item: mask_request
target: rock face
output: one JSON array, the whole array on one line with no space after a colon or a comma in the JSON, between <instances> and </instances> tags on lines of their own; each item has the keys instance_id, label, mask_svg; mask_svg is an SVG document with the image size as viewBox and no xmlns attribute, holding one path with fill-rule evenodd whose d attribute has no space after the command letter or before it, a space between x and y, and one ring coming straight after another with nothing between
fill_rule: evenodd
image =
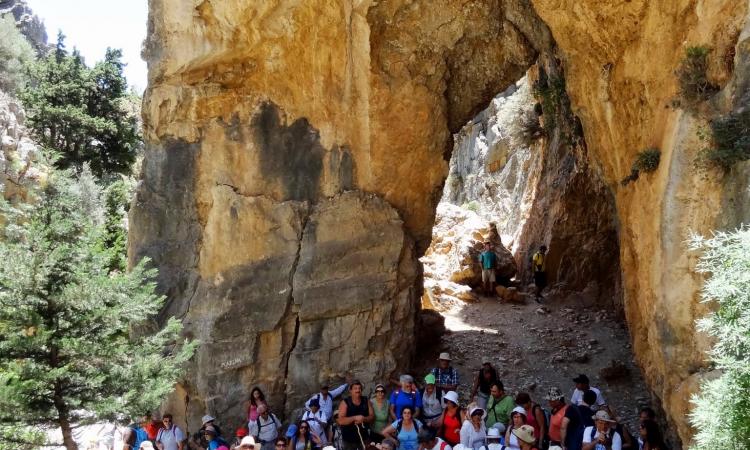
<instances>
[{"instance_id":1,"label":"rock face","mask_svg":"<svg viewBox=\"0 0 750 450\"><path fill-rule=\"evenodd\" d=\"M11 14L14 18L19 29L29 42L39 54L45 53L47 49L47 40L48 38L45 25L41 19L33 13L26 0L0 0L0 16L7 14Z\"/></svg>"},{"instance_id":2,"label":"rock face","mask_svg":"<svg viewBox=\"0 0 750 450\"><path fill-rule=\"evenodd\" d=\"M7 93L0 91L0 184L4 198L12 202L27 200L29 186L34 184L43 176L37 167L32 167L31 163L38 157L39 150L35 143L31 140L29 131L24 124L26 116L19 101Z\"/></svg>"},{"instance_id":3,"label":"rock face","mask_svg":"<svg viewBox=\"0 0 750 450\"><path fill-rule=\"evenodd\" d=\"M131 215L131 260L149 255L160 269L160 287L171 299L164 313L182 316L188 333L202 340L202 346L172 401L173 411L186 411L192 426L203 412L242 419L237 404L257 382L269 393L273 408L291 410L321 380L336 380L346 368L368 383L407 365L421 287L417 258L429 245L435 209L446 174L452 136L496 94L520 78L542 52L540 65L546 75L565 80L572 113L581 120L548 135L540 161L536 210L545 212L525 224L514 247L529 250L550 238L550 264L558 280L600 279L591 268L622 274L625 310L638 360L683 440L691 437L685 419L689 395L698 383L707 341L696 334L693 322L705 309L696 302L700 283L683 243L688 230L703 232L748 220L746 166L726 175L695 172L692 160L702 146L696 135L706 118L667 107L676 89L674 72L685 44L712 44L711 76L725 88L712 103L726 113L748 98L748 29L746 2L685 0L605 2L591 0L327 1L151 0L146 56L151 71L144 108L144 131L148 144L141 183ZM662 167L625 188L618 186L637 152L650 145L662 148Z\"/></svg>"},{"instance_id":4,"label":"rock face","mask_svg":"<svg viewBox=\"0 0 750 450\"><path fill-rule=\"evenodd\" d=\"M384 379L410 364L421 289L419 256L429 245L435 208L446 173L452 133L496 94L521 76L549 36L527 1L474 0L460 4L449 1L387 2L268 2L151 0L146 54L151 78L144 105L144 132L147 142L142 181L131 211L130 260L149 256L160 269L159 284L170 300L163 314L182 317L187 332L203 343L168 408L185 412L191 428L206 411L238 423L242 420L241 401L255 384L262 386L276 411L291 411L323 381L336 382L348 371L366 383Z\"/></svg>"}]
</instances>

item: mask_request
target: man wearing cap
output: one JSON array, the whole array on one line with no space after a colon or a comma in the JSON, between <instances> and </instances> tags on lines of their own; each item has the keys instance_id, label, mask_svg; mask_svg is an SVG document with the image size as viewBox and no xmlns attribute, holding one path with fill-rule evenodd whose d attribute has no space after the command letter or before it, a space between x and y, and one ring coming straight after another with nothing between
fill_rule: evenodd
<instances>
[{"instance_id":1,"label":"man wearing cap","mask_svg":"<svg viewBox=\"0 0 750 450\"><path fill-rule=\"evenodd\" d=\"M597 396L595 404L599 407L606 406L606 402L601 393L600 389L590 386L589 378L584 374L580 374L575 378L573 380L576 386L571 397L571 404L577 405L582 403L583 397L583 393L589 389L595 392Z\"/></svg>"},{"instance_id":2,"label":"man wearing cap","mask_svg":"<svg viewBox=\"0 0 750 450\"><path fill-rule=\"evenodd\" d=\"M162 421L163 427L158 432L155 440L157 448L160 450L183 450L183 442L185 438L184 434L181 429L174 424L172 414L167 413L163 415Z\"/></svg>"},{"instance_id":3,"label":"man wearing cap","mask_svg":"<svg viewBox=\"0 0 750 450\"><path fill-rule=\"evenodd\" d=\"M429 427L423 427L418 431L418 436L419 450L452 450L451 446L446 442L442 439L437 436L434 430Z\"/></svg>"},{"instance_id":4,"label":"man wearing cap","mask_svg":"<svg viewBox=\"0 0 750 450\"><path fill-rule=\"evenodd\" d=\"M491 247L491 242L488 240L484 240L484 251L479 256L479 260L482 270L482 279L485 296L492 296L494 292L495 274L497 262L497 258Z\"/></svg>"},{"instance_id":5,"label":"man wearing cap","mask_svg":"<svg viewBox=\"0 0 750 450\"><path fill-rule=\"evenodd\" d=\"M438 366L431 370L431 374L435 376L436 380L436 387L441 398L444 393L450 391L455 391L458 389L459 381L459 375L457 370L451 366L451 358L448 352L444 352L439 354Z\"/></svg>"},{"instance_id":6,"label":"man wearing cap","mask_svg":"<svg viewBox=\"0 0 750 450\"><path fill-rule=\"evenodd\" d=\"M515 405L513 398L505 393L503 383L498 381L491 384L490 391L490 397L488 401L486 420L486 426L489 428L501 426L504 430L510 420L510 415Z\"/></svg>"},{"instance_id":7,"label":"man wearing cap","mask_svg":"<svg viewBox=\"0 0 750 450\"><path fill-rule=\"evenodd\" d=\"M582 450L622 450L622 440L620 435L610 427L615 423L606 411L600 410L592 418L594 421L595 425L586 427L583 434L582 444Z\"/></svg>"},{"instance_id":8,"label":"man wearing cap","mask_svg":"<svg viewBox=\"0 0 750 450\"><path fill-rule=\"evenodd\" d=\"M319 403L317 398L313 398L308 401L308 409L302 415L301 420L307 421L310 426L310 430L318 436L321 440L321 445L326 445L329 441L329 439L326 432L329 419L321 409L320 411Z\"/></svg>"},{"instance_id":9,"label":"man wearing cap","mask_svg":"<svg viewBox=\"0 0 750 450\"><path fill-rule=\"evenodd\" d=\"M435 386L436 379L434 375L430 373L424 378L425 386L421 393L422 403L422 418L426 425L431 426L433 421L439 417L443 411L443 405L441 399L437 394L437 390Z\"/></svg>"},{"instance_id":10,"label":"man wearing cap","mask_svg":"<svg viewBox=\"0 0 750 450\"><path fill-rule=\"evenodd\" d=\"M320 387L320 392L313 395L305 404L306 409L310 409L310 402L314 399L318 400L319 407L326 417L330 424L332 420L333 414L334 399L342 394L348 388L350 381L347 375L347 382L334 389L329 391L329 385L326 383L322 383Z\"/></svg>"},{"instance_id":11,"label":"man wearing cap","mask_svg":"<svg viewBox=\"0 0 750 450\"><path fill-rule=\"evenodd\" d=\"M255 442L261 445L260 450L274 450L275 440L278 436L282 425L279 419L273 413L269 413L267 405L261 404L257 410L259 414L258 418L254 421L248 421L249 434L255 438Z\"/></svg>"}]
</instances>

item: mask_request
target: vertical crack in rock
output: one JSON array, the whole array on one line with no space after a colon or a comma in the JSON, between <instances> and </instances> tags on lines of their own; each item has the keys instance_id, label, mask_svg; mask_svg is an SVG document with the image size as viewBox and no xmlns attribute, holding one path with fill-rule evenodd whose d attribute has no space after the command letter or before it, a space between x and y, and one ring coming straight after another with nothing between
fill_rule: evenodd
<instances>
[{"instance_id":1,"label":"vertical crack in rock","mask_svg":"<svg viewBox=\"0 0 750 450\"><path fill-rule=\"evenodd\" d=\"M308 204L304 212L302 217L301 226L295 258L289 273L289 282L288 280L289 290L288 303L286 315L293 313L295 316L295 327L291 343L285 357L284 366L284 376L285 384L288 377L289 369L289 363L293 352L297 344L300 327L300 320L298 308L296 308L294 298L294 277L296 273L299 261L306 228L310 218L312 208ZM286 412L287 404L288 388L285 387L282 404Z\"/></svg>"}]
</instances>

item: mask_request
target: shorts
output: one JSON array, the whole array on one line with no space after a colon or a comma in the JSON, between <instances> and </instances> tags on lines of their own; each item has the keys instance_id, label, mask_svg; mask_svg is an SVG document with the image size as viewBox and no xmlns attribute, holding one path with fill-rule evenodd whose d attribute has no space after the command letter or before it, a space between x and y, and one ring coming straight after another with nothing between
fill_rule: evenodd
<instances>
[{"instance_id":1,"label":"shorts","mask_svg":"<svg viewBox=\"0 0 750 450\"><path fill-rule=\"evenodd\" d=\"M538 288L542 288L546 287L547 283L546 272L534 272L534 283Z\"/></svg>"},{"instance_id":2,"label":"shorts","mask_svg":"<svg viewBox=\"0 0 750 450\"><path fill-rule=\"evenodd\" d=\"M489 281L494 283L495 281L495 270L493 269L482 269L482 281L485 282Z\"/></svg>"}]
</instances>

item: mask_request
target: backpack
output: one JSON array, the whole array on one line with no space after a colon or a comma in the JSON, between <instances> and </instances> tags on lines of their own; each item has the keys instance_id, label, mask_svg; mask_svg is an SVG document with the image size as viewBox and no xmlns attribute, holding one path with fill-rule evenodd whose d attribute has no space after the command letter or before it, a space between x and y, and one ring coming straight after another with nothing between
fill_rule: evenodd
<instances>
[{"instance_id":1,"label":"backpack","mask_svg":"<svg viewBox=\"0 0 750 450\"><path fill-rule=\"evenodd\" d=\"M279 422L277 418L273 413L269 413L270 422L267 423L263 425L260 421L260 417L259 415L256 419L256 424L257 428L258 438L260 438L260 436L261 430L263 426L271 425L272 424L277 425Z\"/></svg>"},{"instance_id":2,"label":"backpack","mask_svg":"<svg viewBox=\"0 0 750 450\"><path fill-rule=\"evenodd\" d=\"M134 432L130 435L134 437L134 442L132 448L135 450L139 449L141 443L149 440L147 431L143 428L139 426L130 426L131 430Z\"/></svg>"},{"instance_id":3,"label":"backpack","mask_svg":"<svg viewBox=\"0 0 750 450\"><path fill-rule=\"evenodd\" d=\"M397 428L396 426L397 434L401 433L402 427L402 419L397 420ZM414 423L415 432L420 432L418 431L422 428L420 426L420 422L418 422L415 418Z\"/></svg>"}]
</instances>

